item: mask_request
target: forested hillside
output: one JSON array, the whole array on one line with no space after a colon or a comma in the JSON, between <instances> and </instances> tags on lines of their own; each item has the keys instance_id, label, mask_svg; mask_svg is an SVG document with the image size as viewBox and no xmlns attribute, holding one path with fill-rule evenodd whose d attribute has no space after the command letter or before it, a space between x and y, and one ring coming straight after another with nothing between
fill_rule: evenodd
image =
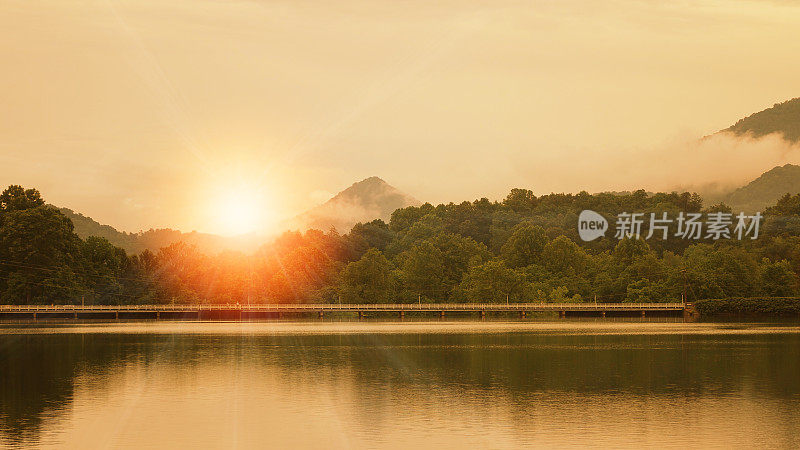
<instances>
[{"instance_id":1,"label":"forested hillside","mask_svg":"<svg viewBox=\"0 0 800 450\"><path fill-rule=\"evenodd\" d=\"M121 232L111 226L101 224L91 218L67 208L58 208L60 212L70 219L73 224L75 233L82 238L85 239L91 236L103 238L123 249L130 254L137 254L144 250L139 242L137 234Z\"/></svg>"},{"instance_id":2,"label":"forested hillside","mask_svg":"<svg viewBox=\"0 0 800 450\"><path fill-rule=\"evenodd\" d=\"M574 194L553 194L536 197L530 190L514 189L501 203L484 199L456 204L410 206L394 211L388 224L380 220L357 225L344 236L332 231L288 232L250 256L234 251L211 256L186 243L172 244L157 251L131 256L102 238L79 239L70 220L56 209L45 205L36 190L10 186L0 198L0 303L135 303L168 302L364 302L483 302L528 301L537 302L596 301L654 302L679 300L685 287L689 299L797 295L800 269L800 196L785 196L768 211L758 239L712 241L676 238L674 225L669 226L670 239L614 239L613 230L604 237L586 244L577 237L577 216L584 208L602 212L608 219L622 212L689 213L730 211L723 204L705 210L698 195L687 193Z\"/></svg>"},{"instance_id":3,"label":"forested hillside","mask_svg":"<svg viewBox=\"0 0 800 450\"><path fill-rule=\"evenodd\" d=\"M755 137L764 136L773 133L781 133L787 141L794 142L800 142L800 97L780 103L778 103L767 109L753 114L738 121L733 125L724 131L730 131L737 135L750 134Z\"/></svg>"},{"instance_id":4,"label":"forested hillside","mask_svg":"<svg viewBox=\"0 0 800 450\"><path fill-rule=\"evenodd\" d=\"M734 210L751 212L762 211L767 207L773 205L783 196L788 193L792 195L800 193L800 166L787 164L783 166L778 166L766 172L746 185L737 189L726 196L723 201Z\"/></svg>"},{"instance_id":5,"label":"forested hillside","mask_svg":"<svg viewBox=\"0 0 800 450\"><path fill-rule=\"evenodd\" d=\"M131 255L139 254L146 250L156 252L161 248L179 242L195 246L203 252L214 255L227 250L246 251L262 244L266 239L252 234L230 237L192 231L187 233L167 228L155 229L133 233L121 232L110 226L101 224L90 218L66 208L59 208L60 212L69 218L73 223L75 233L84 240L90 237L100 237L121 248Z\"/></svg>"}]
</instances>

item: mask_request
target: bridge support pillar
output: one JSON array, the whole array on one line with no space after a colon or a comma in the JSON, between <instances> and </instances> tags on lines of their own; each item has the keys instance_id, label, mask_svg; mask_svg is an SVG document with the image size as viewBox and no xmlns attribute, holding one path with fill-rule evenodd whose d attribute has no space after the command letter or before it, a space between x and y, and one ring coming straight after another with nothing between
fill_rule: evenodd
<instances>
[{"instance_id":1,"label":"bridge support pillar","mask_svg":"<svg viewBox=\"0 0 800 450\"><path fill-rule=\"evenodd\" d=\"M115 311L115 319L118 320L119 320L119 311Z\"/></svg>"},{"instance_id":2,"label":"bridge support pillar","mask_svg":"<svg viewBox=\"0 0 800 450\"><path fill-rule=\"evenodd\" d=\"M161 316L159 311L157 311L156 314L156 319L160 319Z\"/></svg>"},{"instance_id":3,"label":"bridge support pillar","mask_svg":"<svg viewBox=\"0 0 800 450\"><path fill-rule=\"evenodd\" d=\"M693 322L699 319L699 314L692 303L685 303L684 307L683 314L684 321L689 322Z\"/></svg>"},{"instance_id":4,"label":"bridge support pillar","mask_svg":"<svg viewBox=\"0 0 800 450\"><path fill-rule=\"evenodd\" d=\"M318 314L318 318L323 319L324 315L323 311L319 311Z\"/></svg>"},{"instance_id":5,"label":"bridge support pillar","mask_svg":"<svg viewBox=\"0 0 800 450\"><path fill-rule=\"evenodd\" d=\"M641 317L644 318L646 317L646 312L647 311L643 310L641 312Z\"/></svg>"},{"instance_id":6,"label":"bridge support pillar","mask_svg":"<svg viewBox=\"0 0 800 450\"><path fill-rule=\"evenodd\" d=\"M399 315L400 319L403 319L405 316L405 311L401 310L400 312L399 310Z\"/></svg>"},{"instance_id":7,"label":"bridge support pillar","mask_svg":"<svg viewBox=\"0 0 800 450\"><path fill-rule=\"evenodd\" d=\"M76 312L73 313L73 317L76 321L78 318L78 313Z\"/></svg>"},{"instance_id":8,"label":"bridge support pillar","mask_svg":"<svg viewBox=\"0 0 800 450\"><path fill-rule=\"evenodd\" d=\"M485 310L481 310L480 312L480 316L482 320L484 320L486 315L486 311Z\"/></svg>"}]
</instances>

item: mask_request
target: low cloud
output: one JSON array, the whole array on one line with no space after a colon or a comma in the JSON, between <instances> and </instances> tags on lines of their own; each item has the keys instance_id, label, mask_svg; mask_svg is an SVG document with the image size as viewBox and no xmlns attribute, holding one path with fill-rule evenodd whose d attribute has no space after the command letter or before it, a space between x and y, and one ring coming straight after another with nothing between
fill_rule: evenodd
<instances>
[{"instance_id":1,"label":"low cloud","mask_svg":"<svg viewBox=\"0 0 800 450\"><path fill-rule=\"evenodd\" d=\"M663 166L658 170L653 172L652 184L660 190L689 190L704 193L710 196L724 194L751 181L763 173L777 166L789 163L800 164L800 144L793 144L783 139L778 133L756 138L749 135L737 136L727 131L693 141L669 145L662 151L666 157L658 162Z\"/></svg>"},{"instance_id":2,"label":"low cloud","mask_svg":"<svg viewBox=\"0 0 800 450\"><path fill-rule=\"evenodd\" d=\"M641 189L652 191L695 191L711 197L719 196L747 183L773 167L789 163L800 164L800 144L789 143L776 133L762 137L740 136L725 132L705 137L693 136L681 136L651 147L567 149L540 154L518 154L513 161L519 179L525 180L523 185L540 194L552 192L578 192L627 191Z\"/></svg>"}]
</instances>

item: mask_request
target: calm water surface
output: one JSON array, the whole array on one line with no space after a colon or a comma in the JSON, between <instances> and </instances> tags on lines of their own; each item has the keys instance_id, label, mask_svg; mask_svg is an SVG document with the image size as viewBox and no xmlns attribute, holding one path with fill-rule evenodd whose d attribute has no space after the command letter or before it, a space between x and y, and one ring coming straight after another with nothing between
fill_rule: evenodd
<instances>
[{"instance_id":1,"label":"calm water surface","mask_svg":"<svg viewBox=\"0 0 800 450\"><path fill-rule=\"evenodd\" d=\"M0 324L0 446L62 448L299 448L393 447L400 448L529 447L741 447L800 448L800 327L795 325L587 322L559 322L237 323Z\"/></svg>"}]
</instances>

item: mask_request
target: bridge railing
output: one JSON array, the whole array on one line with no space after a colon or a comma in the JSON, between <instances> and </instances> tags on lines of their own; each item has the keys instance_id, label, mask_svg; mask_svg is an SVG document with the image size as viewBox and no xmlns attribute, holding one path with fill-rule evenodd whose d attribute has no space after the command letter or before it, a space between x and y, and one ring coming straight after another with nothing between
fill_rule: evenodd
<instances>
[{"instance_id":1,"label":"bridge railing","mask_svg":"<svg viewBox=\"0 0 800 450\"><path fill-rule=\"evenodd\" d=\"M187 312L217 310L229 310L277 312L284 311L452 311L478 311L482 310L495 311L545 310L550 311L562 310L575 311L585 310L589 311L606 310L676 310L685 308L683 303L507 303L411 303L407 304L223 304L163 305L0 305L0 312L43 312L84 311L88 312L143 311L164 311Z\"/></svg>"}]
</instances>

